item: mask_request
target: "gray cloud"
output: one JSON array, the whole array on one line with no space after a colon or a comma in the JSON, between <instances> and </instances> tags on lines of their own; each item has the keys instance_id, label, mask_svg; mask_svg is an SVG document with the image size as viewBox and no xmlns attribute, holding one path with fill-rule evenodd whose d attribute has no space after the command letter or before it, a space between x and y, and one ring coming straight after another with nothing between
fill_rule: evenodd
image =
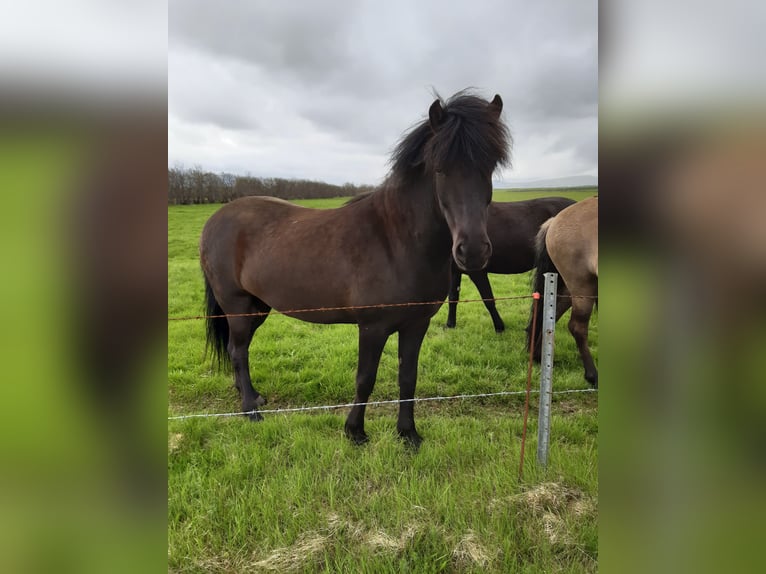
<instances>
[{"instance_id":1,"label":"gray cloud","mask_svg":"<svg viewBox=\"0 0 766 574\"><path fill-rule=\"evenodd\" d=\"M282 76L297 76L306 81L317 81L327 74L328 68L341 67L348 56L344 43L346 20L337 16L343 9L344 2L305 2L298 6L292 3L238 0L218 3L207 0L184 0L170 3L169 36L170 42L206 51L220 58L237 60L272 70Z\"/></svg>"},{"instance_id":2,"label":"gray cloud","mask_svg":"<svg viewBox=\"0 0 766 574\"><path fill-rule=\"evenodd\" d=\"M269 176L278 166L294 177L325 178L331 181L377 182L385 175L387 155L403 132L425 116L435 88L444 97L471 85L488 98L499 92L505 101L505 114L516 140L515 158L551 152L562 161L540 159L517 162L514 170L537 170L517 175L526 179L596 172L597 62L597 2L529 2L476 0L472 3L342 1L296 4L246 0L217 3L200 0L171 0L169 15L169 65L170 159L188 164L198 163L209 169L227 169Z\"/></svg>"}]
</instances>

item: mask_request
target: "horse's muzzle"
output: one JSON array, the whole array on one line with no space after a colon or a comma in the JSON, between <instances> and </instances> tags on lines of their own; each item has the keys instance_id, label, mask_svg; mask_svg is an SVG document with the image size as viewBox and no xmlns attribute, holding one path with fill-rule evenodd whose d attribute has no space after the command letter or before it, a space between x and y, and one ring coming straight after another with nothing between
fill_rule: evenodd
<instances>
[{"instance_id":1,"label":"horse's muzzle","mask_svg":"<svg viewBox=\"0 0 766 574\"><path fill-rule=\"evenodd\" d=\"M492 254L492 248L491 243L487 240L474 241L476 242L461 241L455 244L453 251L453 256L458 266L465 272L478 271L486 267Z\"/></svg>"}]
</instances>

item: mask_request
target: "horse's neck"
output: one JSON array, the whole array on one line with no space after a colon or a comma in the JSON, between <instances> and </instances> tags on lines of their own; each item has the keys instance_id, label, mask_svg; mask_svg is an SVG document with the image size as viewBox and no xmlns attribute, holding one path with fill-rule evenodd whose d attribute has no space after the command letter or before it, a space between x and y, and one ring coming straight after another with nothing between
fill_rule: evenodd
<instances>
[{"instance_id":1,"label":"horse's neck","mask_svg":"<svg viewBox=\"0 0 766 574\"><path fill-rule=\"evenodd\" d=\"M433 251L438 254L442 252L448 255L451 248L451 234L438 205L432 179L423 177L413 181L388 181L381 191L382 207L401 240L413 243L412 248Z\"/></svg>"}]
</instances>

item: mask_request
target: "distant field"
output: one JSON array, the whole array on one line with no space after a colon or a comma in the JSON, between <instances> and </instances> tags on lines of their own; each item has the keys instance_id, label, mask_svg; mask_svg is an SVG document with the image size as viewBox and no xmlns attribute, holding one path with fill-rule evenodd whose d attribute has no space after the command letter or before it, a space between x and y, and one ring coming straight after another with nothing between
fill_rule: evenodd
<instances>
[{"instance_id":1,"label":"distant field","mask_svg":"<svg viewBox=\"0 0 766 574\"><path fill-rule=\"evenodd\" d=\"M598 397L594 392L554 396L550 461L546 472L535 465L537 398L532 398L524 480L517 479L524 397L506 397L416 404L414 416L425 442L418 453L411 452L395 437L396 409L392 406L367 409L368 445L354 448L342 435L346 409L308 414L267 415L263 423L251 423L242 417L168 422L168 567L171 572L596 572L598 553ZM498 336L482 303L459 304L456 330L445 329L446 305L435 316L422 348L416 397L524 390L527 365L523 336L530 300L498 301L508 331ZM348 403L353 397L357 342L355 325L311 325L281 316L271 316L258 331L251 346L251 371L256 388L269 398L268 408ZM238 411L239 404L230 374L215 372L204 358L204 323L196 319L168 323L168 414ZM168 207L168 315L189 316L202 313L203 289L197 253L199 232L218 204ZM557 327L555 390L587 388L576 349L563 319ZM384 352L372 400L396 399L397 341L392 336ZM530 294L528 274L491 277L496 297ZM498 191L495 200L506 201L551 193ZM347 198L295 202L322 209L342 204ZM552 193L582 200L596 192L579 189ZM464 276L461 299L479 298L472 283ZM595 319L590 334L594 357L598 360L598 327Z\"/></svg>"},{"instance_id":2,"label":"distant field","mask_svg":"<svg viewBox=\"0 0 766 574\"><path fill-rule=\"evenodd\" d=\"M536 198L538 197L555 196L567 197L578 201L597 194L599 189L595 187L586 188L579 187L575 188L556 188L534 189L521 189L495 190L493 194L493 200L500 202L517 201Z\"/></svg>"}]
</instances>

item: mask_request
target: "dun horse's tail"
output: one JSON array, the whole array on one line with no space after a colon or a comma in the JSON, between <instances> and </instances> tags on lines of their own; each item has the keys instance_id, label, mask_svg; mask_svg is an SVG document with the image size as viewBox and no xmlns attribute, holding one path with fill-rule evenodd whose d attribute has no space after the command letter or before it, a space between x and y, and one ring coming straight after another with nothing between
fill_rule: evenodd
<instances>
[{"instance_id":1,"label":"dun horse's tail","mask_svg":"<svg viewBox=\"0 0 766 574\"><path fill-rule=\"evenodd\" d=\"M542 295L544 291L544 274L552 272L559 273L550 257L546 245L546 238L549 226L553 219L552 217L542 224L536 238L536 259L535 264L536 268L533 283L533 292L538 292ZM543 315L541 307L543 302L541 301L538 308L538 312L535 327L535 355L539 356L542 339L542 331ZM530 312L530 318L526 329L527 335L527 351L530 351L534 303L533 303ZM559 276L559 285L561 285L561 281Z\"/></svg>"},{"instance_id":2,"label":"dun horse's tail","mask_svg":"<svg viewBox=\"0 0 766 574\"><path fill-rule=\"evenodd\" d=\"M227 349L229 338L229 326L223 310L216 299L207 276L205 276L206 324L206 354L212 350L213 364L219 368L229 366L230 360Z\"/></svg>"}]
</instances>

